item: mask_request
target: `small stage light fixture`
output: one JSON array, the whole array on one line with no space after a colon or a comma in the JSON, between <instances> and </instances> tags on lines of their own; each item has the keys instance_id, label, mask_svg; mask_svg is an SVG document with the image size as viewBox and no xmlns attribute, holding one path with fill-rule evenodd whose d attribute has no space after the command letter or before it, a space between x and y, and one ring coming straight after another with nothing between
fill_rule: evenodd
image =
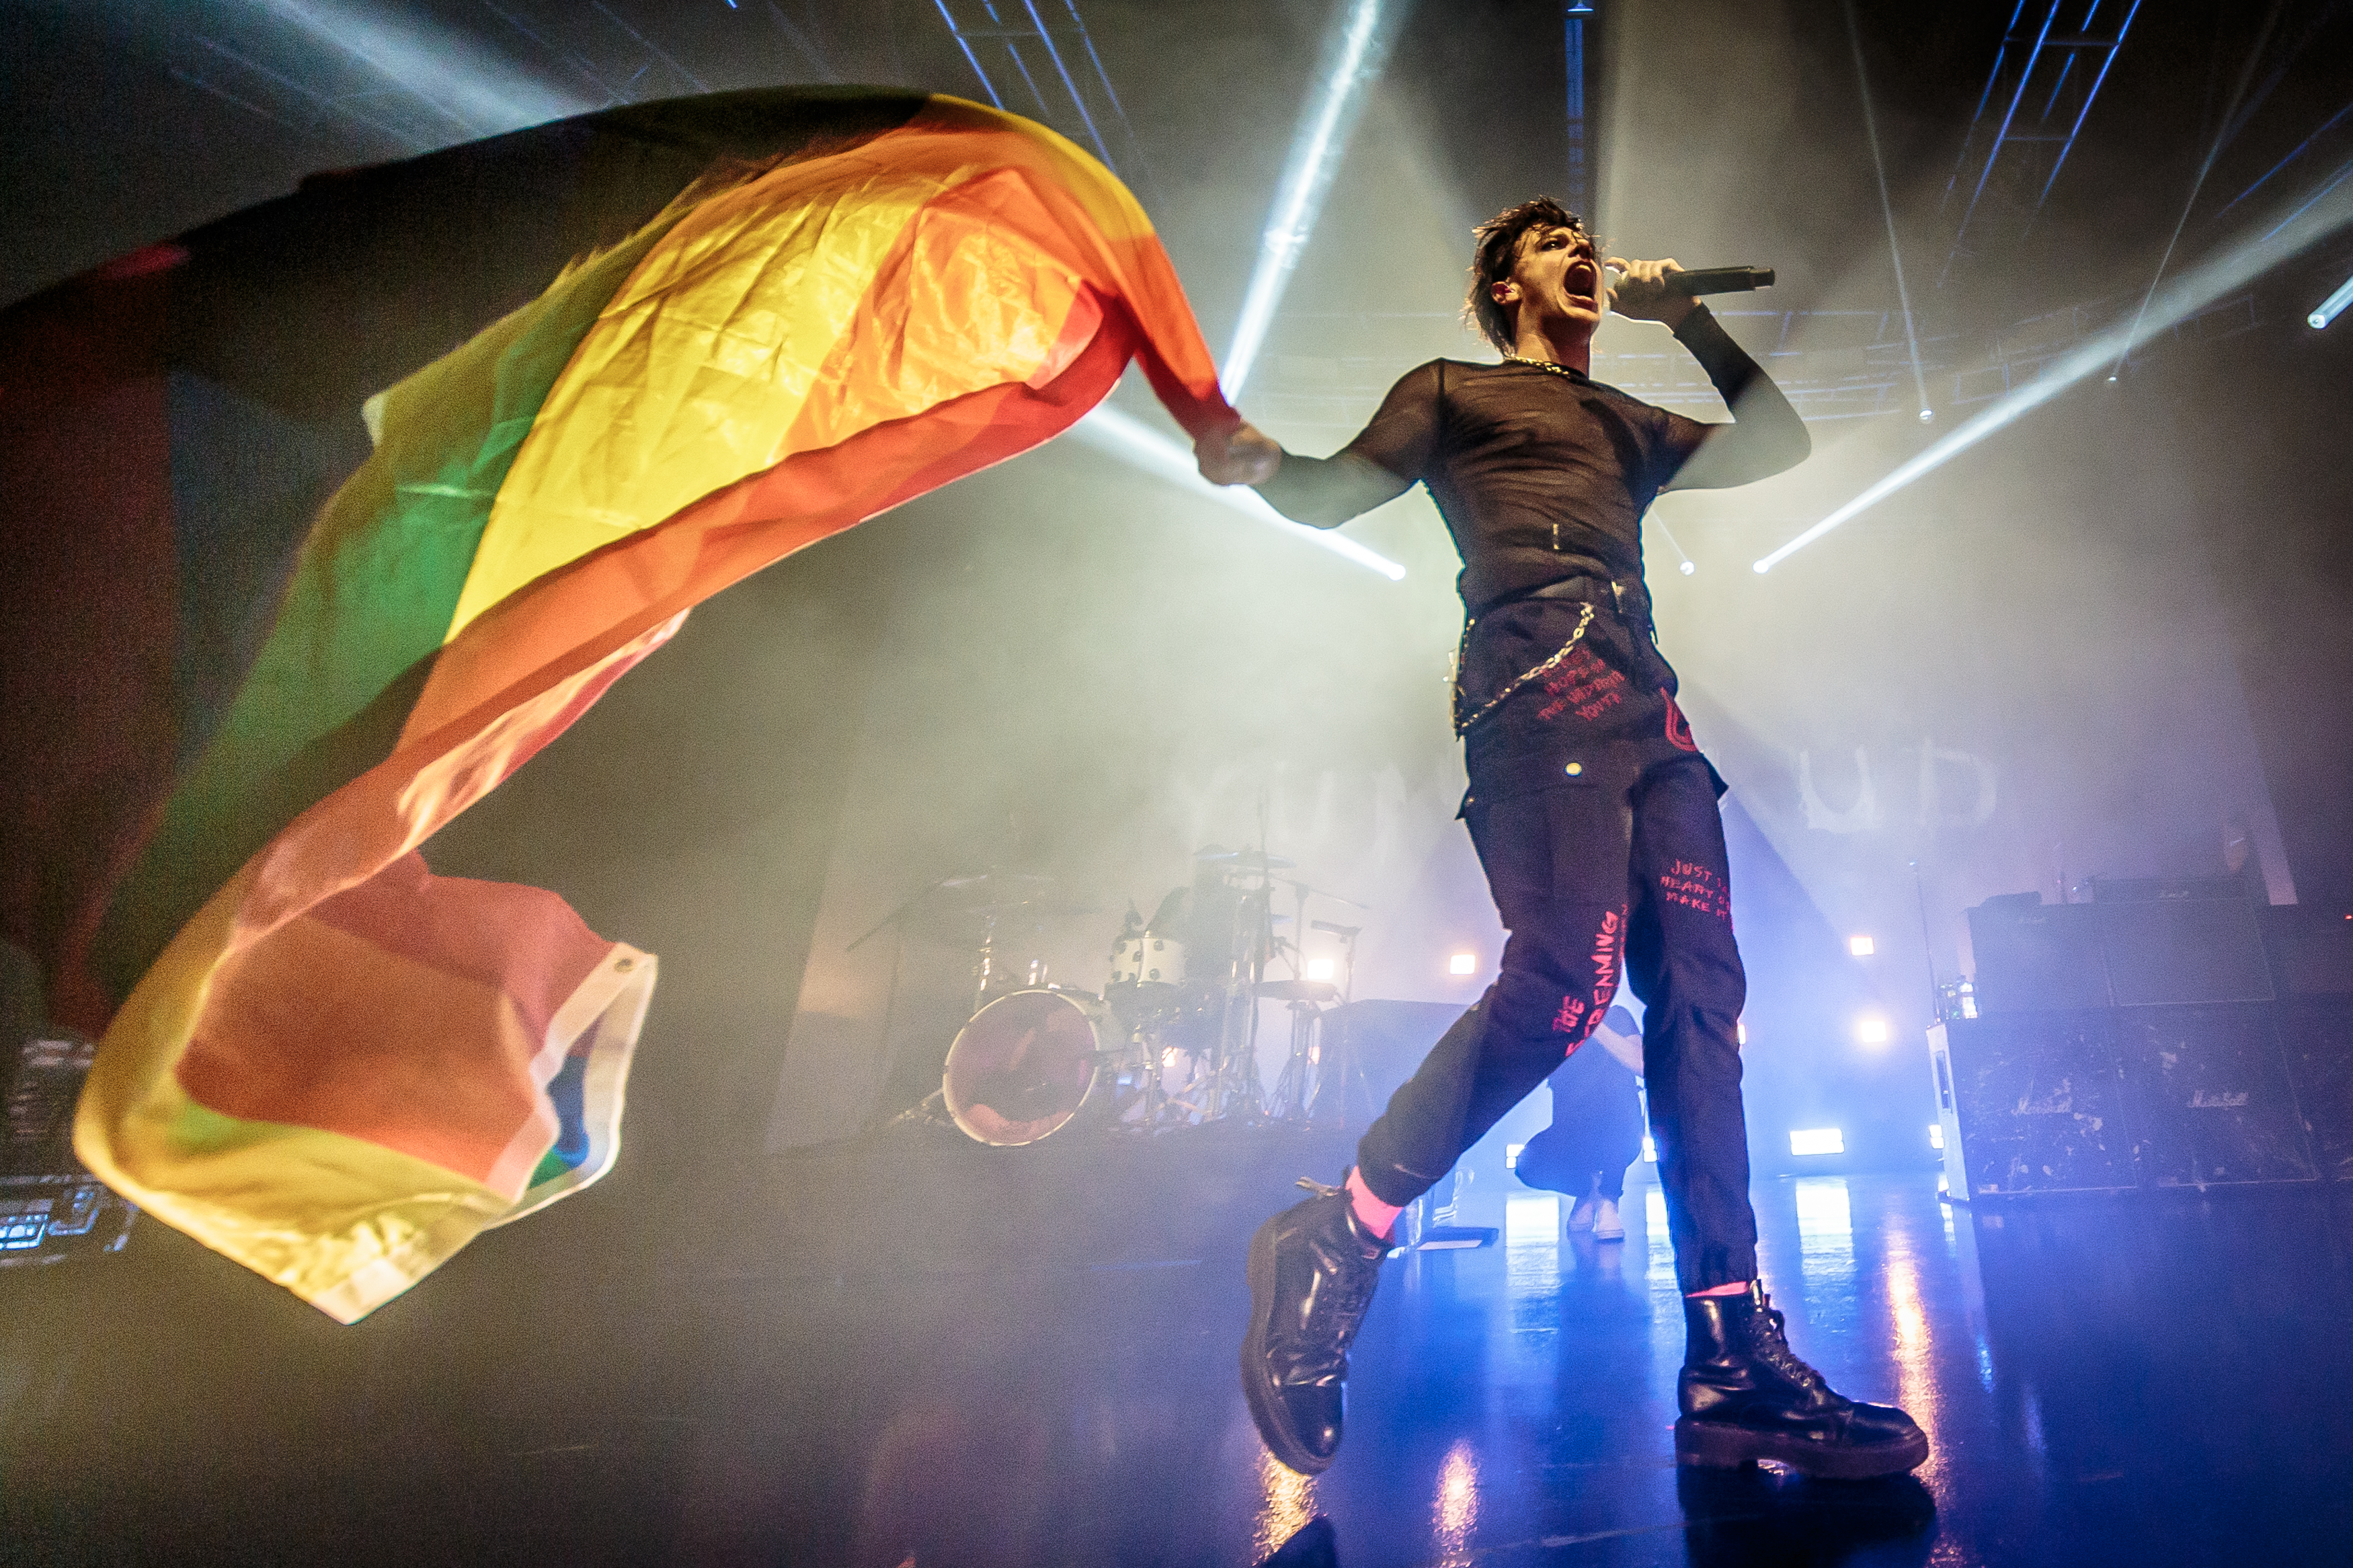
<instances>
[{"instance_id":1,"label":"small stage light fixture","mask_svg":"<svg viewBox=\"0 0 2353 1568\"><path fill-rule=\"evenodd\" d=\"M1932 1149L1941 1151L1945 1146L1941 1123L1932 1123L1927 1126L1928 1141Z\"/></svg>"},{"instance_id":2,"label":"small stage light fixture","mask_svg":"<svg viewBox=\"0 0 2353 1568\"><path fill-rule=\"evenodd\" d=\"M1478 963L1476 955L1471 952L1458 952L1451 956L1449 963L1449 973L1459 976L1474 974L1477 970Z\"/></svg>"},{"instance_id":3,"label":"small stage light fixture","mask_svg":"<svg viewBox=\"0 0 2353 1568\"><path fill-rule=\"evenodd\" d=\"M1888 1023L1884 1018L1876 1016L1866 1016L1857 1021L1856 1031L1857 1038L1864 1044L1878 1045L1886 1043L1890 1037L1890 1030Z\"/></svg>"},{"instance_id":4,"label":"small stage light fixture","mask_svg":"<svg viewBox=\"0 0 2353 1568\"><path fill-rule=\"evenodd\" d=\"M1331 981L1335 972L1335 961L1329 958L1317 958L1309 961L1306 967L1306 977L1312 981Z\"/></svg>"},{"instance_id":5,"label":"small stage light fixture","mask_svg":"<svg viewBox=\"0 0 2353 1568\"><path fill-rule=\"evenodd\" d=\"M1806 1156L1841 1154L1845 1152L1841 1130L1835 1128L1808 1130L1792 1130L1788 1135L1792 1155Z\"/></svg>"},{"instance_id":6,"label":"small stage light fixture","mask_svg":"<svg viewBox=\"0 0 2353 1568\"><path fill-rule=\"evenodd\" d=\"M1874 939L1871 935L1859 934L1849 937L1848 946L1851 955L1857 957L1873 956L1875 950Z\"/></svg>"}]
</instances>

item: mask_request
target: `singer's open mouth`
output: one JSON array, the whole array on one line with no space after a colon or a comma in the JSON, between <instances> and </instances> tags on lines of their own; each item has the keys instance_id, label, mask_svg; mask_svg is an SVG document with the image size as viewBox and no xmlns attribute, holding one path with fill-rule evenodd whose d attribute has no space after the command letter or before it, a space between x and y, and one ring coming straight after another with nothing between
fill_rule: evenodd
<instances>
[{"instance_id":1,"label":"singer's open mouth","mask_svg":"<svg viewBox=\"0 0 2353 1568\"><path fill-rule=\"evenodd\" d=\"M1592 262L1580 260L1570 265L1564 273L1564 287L1572 297L1590 298L1597 293L1600 279L1600 269Z\"/></svg>"}]
</instances>

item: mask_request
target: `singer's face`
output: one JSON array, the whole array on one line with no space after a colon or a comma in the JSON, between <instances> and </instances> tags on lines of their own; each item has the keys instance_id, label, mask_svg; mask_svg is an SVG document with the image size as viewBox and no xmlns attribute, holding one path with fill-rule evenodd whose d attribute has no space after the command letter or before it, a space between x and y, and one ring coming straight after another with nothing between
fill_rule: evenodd
<instances>
[{"instance_id":1,"label":"singer's face","mask_svg":"<svg viewBox=\"0 0 2353 1568\"><path fill-rule=\"evenodd\" d=\"M1609 307L1604 278L1590 236L1579 229L1539 226L1523 237L1509 283L1518 293L1517 306L1534 305L1540 314L1598 326Z\"/></svg>"}]
</instances>

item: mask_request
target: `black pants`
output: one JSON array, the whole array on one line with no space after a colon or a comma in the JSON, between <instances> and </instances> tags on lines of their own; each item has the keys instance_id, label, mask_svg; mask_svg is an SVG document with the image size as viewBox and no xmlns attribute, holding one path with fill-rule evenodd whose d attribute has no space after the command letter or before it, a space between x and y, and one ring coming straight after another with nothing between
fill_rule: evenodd
<instances>
[{"instance_id":1,"label":"black pants","mask_svg":"<svg viewBox=\"0 0 2353 1568\"><path fill-rule=\"evenodd\" d=\"M1480 765L1465 816L1509 937L1496 983L1441 1039L1359 1142L1358 1165L1366 1186L1387 1204L1406 1205L1448 1173L1461 1155L1585 1040L1610 1004L1621 963L1645 1010L1643 1047L1651 1128L1681 1288L1686 1292L1755 1279L1757 1268L1736 1025L1745 999L1745 976L1733 934L1725 842L1714 772L1692 747L1667 689L1636 699L1633 686L1607 715L1609 732L1567 738L1567 752L1589 738L1597 763L1573 779L1548 763L1554 784L1481 800ZM1632 770L1600 761L1627 755L1625 737L1656 728L1675 740L1672 754ZM1647 647L1607 661L1638 664Z\"/></svg>"},{"instance_id":2,"label":"black pants","mask_svg":"<svg viewBox=\"0 0 2353 1568\"><path fill-rule=\"evenodd\" d=\"M1592 1061L1590 1052L1580 1052L1566 1068L1556 1068L1552 1076L1553 1120L1522 1148L1514 1171L1521 1182L1531 1187L1556 1192L1578 1203L1595 1193L1614 1202L1622 1197L1626 1170L1640 1158L1644 1123L1634 1078L1613 1060Z\"/></svg>"}]
</instances>

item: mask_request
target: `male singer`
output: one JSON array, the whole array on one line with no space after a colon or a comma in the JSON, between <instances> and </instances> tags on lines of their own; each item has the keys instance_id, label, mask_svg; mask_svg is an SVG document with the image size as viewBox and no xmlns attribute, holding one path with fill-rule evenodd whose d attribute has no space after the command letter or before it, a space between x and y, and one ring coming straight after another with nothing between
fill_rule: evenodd
<instances>
[{"instance_id":1,"label":"male singer","mask_svg":"<svg viewBox=\"0 0 2353 1568\"><path fill-rule=\"evenodd\" d=\"M1668 287L1676 262L1601 259L1577 216L1542 197L1508 209L1478 228L1465 314L1504 357L1500 364L1437 360L1405 374L1356 439L1324 460L1293 455L1249 425L1197 444L1200 471L1214 483L1250 483L1289 518L1330 528L1426 483L1465 563L1458 584L1468 613L1454 700L1471 786L1461 809L1509 937L1495 984L1446 1034L1365 1134L1346 1179L1266 1221L1249 1251L1251 1314L1241 1349L1241 1379L1258 1428L1278 1459L1304 1474L1328 1468L1341 1439L1347 1351L1373 1295L1395 1217L1589 1035L1616 994L1621 961L1641 1001L1644 1079L1688 1330L1674 1442L1679 1461L1717 1467L1770 1458L1818 1476L1854 1479L1902 1472L1926 1459L1927 1438L1902 1410L1846 1400L1792 1352L1757 1279L1736 1031L1746 983L1733 934L1718 775L1698 751L1674 699L1677 677L1656 648L1641 573L1641 517L1662 489L1743 485L1794 467L1811 448L1803 422L1706 309ZM1588 377L1592 334L1608 310L1667 325L1704 367L1736 418L1708 425L1651 406Z\"/></svg>"}]
</instances>

